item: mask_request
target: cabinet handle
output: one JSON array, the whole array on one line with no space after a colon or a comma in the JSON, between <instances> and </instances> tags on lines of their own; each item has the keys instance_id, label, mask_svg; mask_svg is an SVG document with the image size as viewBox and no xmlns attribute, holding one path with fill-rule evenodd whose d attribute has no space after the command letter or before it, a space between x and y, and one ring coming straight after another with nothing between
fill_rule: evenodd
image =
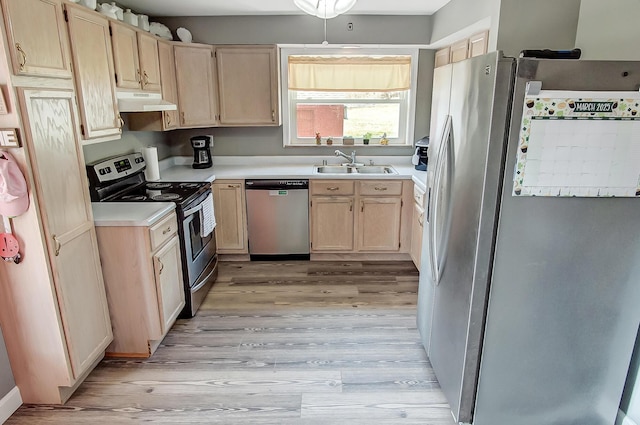
<instances>
[{"instance_id":1,"label":"cabinet handle","mask_svg":"<svg viewBox=\"0 0 640 425\"><path fill-rule=\"evenodd\" d=\"M365 211L364 210L364 201L361 201L361 212Z\"/></svg>"},{"instance_id":2,"label":"cabinet handle","mask_svg":"<svg viewBox=\"0 0 640 425\"><path fill-rule=\"evenodd\" d=\"M123 131L123 128L125 123L123 119L119 113L117 116L117 117L119 125L119 130L122 134Z\"/></svg>"},{"instance_id":3,"label":"cabinet handle","mask_svg":"<svg viewBox=\"0 0 640 425\"><path fill-rule=\"evenodd\" d=\"M240 188L240 185L238 184L230 184L229 183L228 188Z\"/></svg>"},{"instance_id":4,"label":"cabinet handle","mask_svg":"<svg viewBox=\"0 0 640 425\"><path fill-rule=\"evenodd\" d=\"M275 122L275 110L272 110L272 122Z\"/></svg>"},{"instance_id":5,"label":"cabinet handle","mask_svg":"<svg viewBox=\"0 0 640 425\"><path fill-rule=\"evenodd\" d=\"M27 55L26 54L19 43L16 43L16 49L20 55L20 59L19 66L20 71L24 71L26 66L27 59Z\"/></svg>"},{"instance_id":6,"label":"cabinet handle","mask_svg":"<svg viewBox=\"0 0 640 425\"><path fill-rule=\"evenodd\" d=\"M350 201L350 207L349 211L352 212L353 210L353 201Z\"/></svg>"},{"instance_id":7,"label":"cabinet handle","mask_svg":"<svg viewBox=\"0 0 640 425\"><path fill-rule=\"evenodd\" d=\"M327 190L330 191L335 191L339 190L339 187L327 187Z\"/></svg>"},{"instance_id":8,"label":"cabinet handle","mask_svg":"<svg viewBox=\"0 0 640 425\"><path fill-rule=\"evenodd\" d=\"M166 121L166 125L167 127L171 125L171 117L170 113L165 113Z\"/></svg>"},{"instance_id":9,"label":"cabinet handle","mask_svg":"<svg viewBox=\"0 0 640 425\"><path fill-rule=\"evenodd\" d=\"M147 73L145 72L147 71L143 71L143 81L142 86L143 88L149 84L149 78Z\"/></svg>"},{"instance_id":10,"label":"cabinet handle","mask_svg":"<svg viewBox=\"0 0 640 425\"><path fill-rule=\"evenodd\" d=\"M386 191L387 189L387 187L375 187L374 189L377 191Z\"/></svg>"},{"instance_id":11,"label":"cabinet handle","mask_svg":"<svg viewBox=\"0 0 640 425\"><path fill-rule=\"evenodd\" d=\"M184 125L186 124L185 116L185 112L181 112L181 124Z\"/></svg>"},{"instance_id":12,"label":"cabinet handle","mask_svg":"<svg viewBox=\"0 0 640 425\"><path fill-rule=\"evenodd\" d=\"M161 275L164 268L164 265L160 259L157 260L160 266L160 268L158 274Z\"/></svg>"},{"instance_id":13,"label":"cabinet handle","mask_svg":"<svg viewBox=\"0 0 640 425\"><path fill-rule=\"evenodd\" d=\"M141 81L141 74L140 69L136 69L136 80L140 85Z\"/></svg>"},{"instance_id":14,"label":"cabinet handle","mask_svg":"<svg viewBox=\"0 0 640 425\"><path fill-rule=\"evenodd\" d=\"M171 232L171 227L166 228L165 230L163 230L162 234L165 235Z\"/></svg>"},{"instance_id":15,"label":"cabinet handle","mask_svg":"<svg viewBox=\"0 0 640 425\"><path fill-rule=\"evenodd\" d=\"M55 256L59 256L59 255L61 248L61 244L56 235L52 235L52 238L54 242L54 252Z\"/></svg>"}]
</instances>

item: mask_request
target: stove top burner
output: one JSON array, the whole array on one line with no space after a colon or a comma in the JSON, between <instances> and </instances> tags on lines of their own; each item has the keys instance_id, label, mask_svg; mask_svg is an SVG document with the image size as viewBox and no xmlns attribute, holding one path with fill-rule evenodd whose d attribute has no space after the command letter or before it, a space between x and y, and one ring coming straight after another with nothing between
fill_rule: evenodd
<instances>
[{"instance_id":1,"label":"stove top burner","mask_svg":"<svg viewBox=\"0 0 640 425\"><path fill-rule=\"evenodd\" d=\"M172 184L171 183L163 182L148 182L145 186L149 189L162 189L171 187Z\"/></svg>"},{"instance_id":2,"label":"stove top burner","mask_svg":"<svg viewBox=\"0 0 640 425\"><path fill-rule=\"evenodd\" d=\"M171 201L181 199L181 196L177 194L173 193L163 193L156 195L150 197L155 201Z\"/></svg>"},{"instance_id":3,"label":"stove top burner","mask_svg":"<svg viewBox=\"0 0 640 425\"><path fill-rule=\"evenodd\" d=\"M183 205L188 204L193 197L196 196L208 187L210 183L198 182L142 182L142 183L122 192L114 197L109 198L108 201L133 202L174 202L179 205Z\"/></svg>"},{"instance_id":4,"label":"stove top burner","mask_svg":"<svg viewBox=\"0 0 640 425\"><path fill-rule=\"evenodd\" d=\"M147 199L147 197L143 195L123 195L120 199L120 200L125 201L143 201Z\"/></svg>"}]
</instances>

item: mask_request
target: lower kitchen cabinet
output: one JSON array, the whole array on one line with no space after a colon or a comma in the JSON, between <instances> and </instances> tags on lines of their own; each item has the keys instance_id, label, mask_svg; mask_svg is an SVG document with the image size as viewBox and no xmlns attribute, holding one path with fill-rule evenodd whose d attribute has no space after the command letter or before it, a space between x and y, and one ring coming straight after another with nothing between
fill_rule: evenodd
<instances>
[{"instance_id":1,"label":"lower kitchen cabinet","mask_svg":"<svg viewBox=\"0 0 640 425\"><path fill-rule=\"evenodd\" d=\"M358 221L358 250L363 251L398 251L400 247L400 228L402 201L400 197L369 197L360 199L360 209Z\"/></svg>"},{"instance_id":2,"label":"lower kitchen cabinet","mask_svg":"<svg viewBox=\"0 0 640 425\"><path fill-rule=\"evenodd\" d=\"M244 180L216 180L212 185L214 200L216 220L217 224L216 229L216 234L217 252L221 254L248 254L248 246L246 208L246 201L244 185Z\"/></svg>"},{"instance_id":3,"label":"lower kitchen cabinet","mask_svg":"<svg viewBox=\"0 0 640 425\"><path fill-rule=\"evenodd\" d=\"M312 251L352 251L354 248L354 216L353 205L354 201L352 196L337 196L333 197L317 196L313 196L310 202L310 221L311 231L310 238Z\"/></svg>"},{"instance_id":4,"label":"lower kitchen cabinet","mask_svg":"<svg viewBox=\"0 0 640 425\"><path fill-rule=\"evenodd\" d=\"M96 228L114 336L113 342L107 349L107 355L113 357L148 357L153 353L173 324L185 303L176 215L172 212L161 219L151 227L141 226L100 226Z\"/></svg>"},{"instance_id":5,"label":"lower kitchen cabinet","mask_svg":"<svg viewBox=\"0 0 640 425\"><path fill-rule=\"evenodd\" d=\"M310 225L311 253L407 253L409 248L408 240L410 221L405 211L404 200L407 196L406 183L401 180L311 180L310 185Z\"/></svg>"},{"instance_id":6,"label":"lower kitchen cabinet","mask_svg":"<svg viewBox=\"0 0 640 425\"><path fill-rule=\"evenodd\" d=\"M414 197L411 230L411 243L410 254L413 261L418 270L420 270L421 253L423 240L423 231L425 208L425 193L421 188L414 184L414 192L413 190Z\"/></svg>"}]
</instances>

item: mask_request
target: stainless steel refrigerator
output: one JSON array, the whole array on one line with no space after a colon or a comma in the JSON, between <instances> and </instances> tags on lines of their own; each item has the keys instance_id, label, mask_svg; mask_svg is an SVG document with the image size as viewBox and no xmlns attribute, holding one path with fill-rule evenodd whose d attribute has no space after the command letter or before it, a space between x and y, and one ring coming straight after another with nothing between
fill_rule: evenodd
<instances>
[{"instance_id":1,"label":"stainless steel refrigerator","mask_svg":"<svg viewBox=\"0 0 640 425\"><path fill-rule=\"evenodd\" d=\"M572 60L511 59L497 52L435 69L428 183L428 204L422 256L418 306L418 326L427 354L456 421L478 425L535 425L552 424L609 425L614 423L640 321L640 199L631 197L602 198L582 197L514 196L514 180L527 82L540 81L544 90L585 91L637 91L640 86L640 62L603 62Z\"/></svg>"}]
</instances>

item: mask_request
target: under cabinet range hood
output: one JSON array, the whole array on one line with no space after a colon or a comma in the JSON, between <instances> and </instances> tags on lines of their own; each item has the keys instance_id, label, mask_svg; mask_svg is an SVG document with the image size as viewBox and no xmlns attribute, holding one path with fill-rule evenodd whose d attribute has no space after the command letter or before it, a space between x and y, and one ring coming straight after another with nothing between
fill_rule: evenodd
<instances>
[{"instance_id":1,"label":"under cabinet range hood","mask_svg":"<svg viewBox=\"0 0 640 425\"><path fill-rule=\"evenodd\" d=\"M177 110L177 106L174 104L167 101L163 100L160 93L123 92L117 92L118 107L120 112L145 112L162 111Z\"/></svg>"}]
</instances>

